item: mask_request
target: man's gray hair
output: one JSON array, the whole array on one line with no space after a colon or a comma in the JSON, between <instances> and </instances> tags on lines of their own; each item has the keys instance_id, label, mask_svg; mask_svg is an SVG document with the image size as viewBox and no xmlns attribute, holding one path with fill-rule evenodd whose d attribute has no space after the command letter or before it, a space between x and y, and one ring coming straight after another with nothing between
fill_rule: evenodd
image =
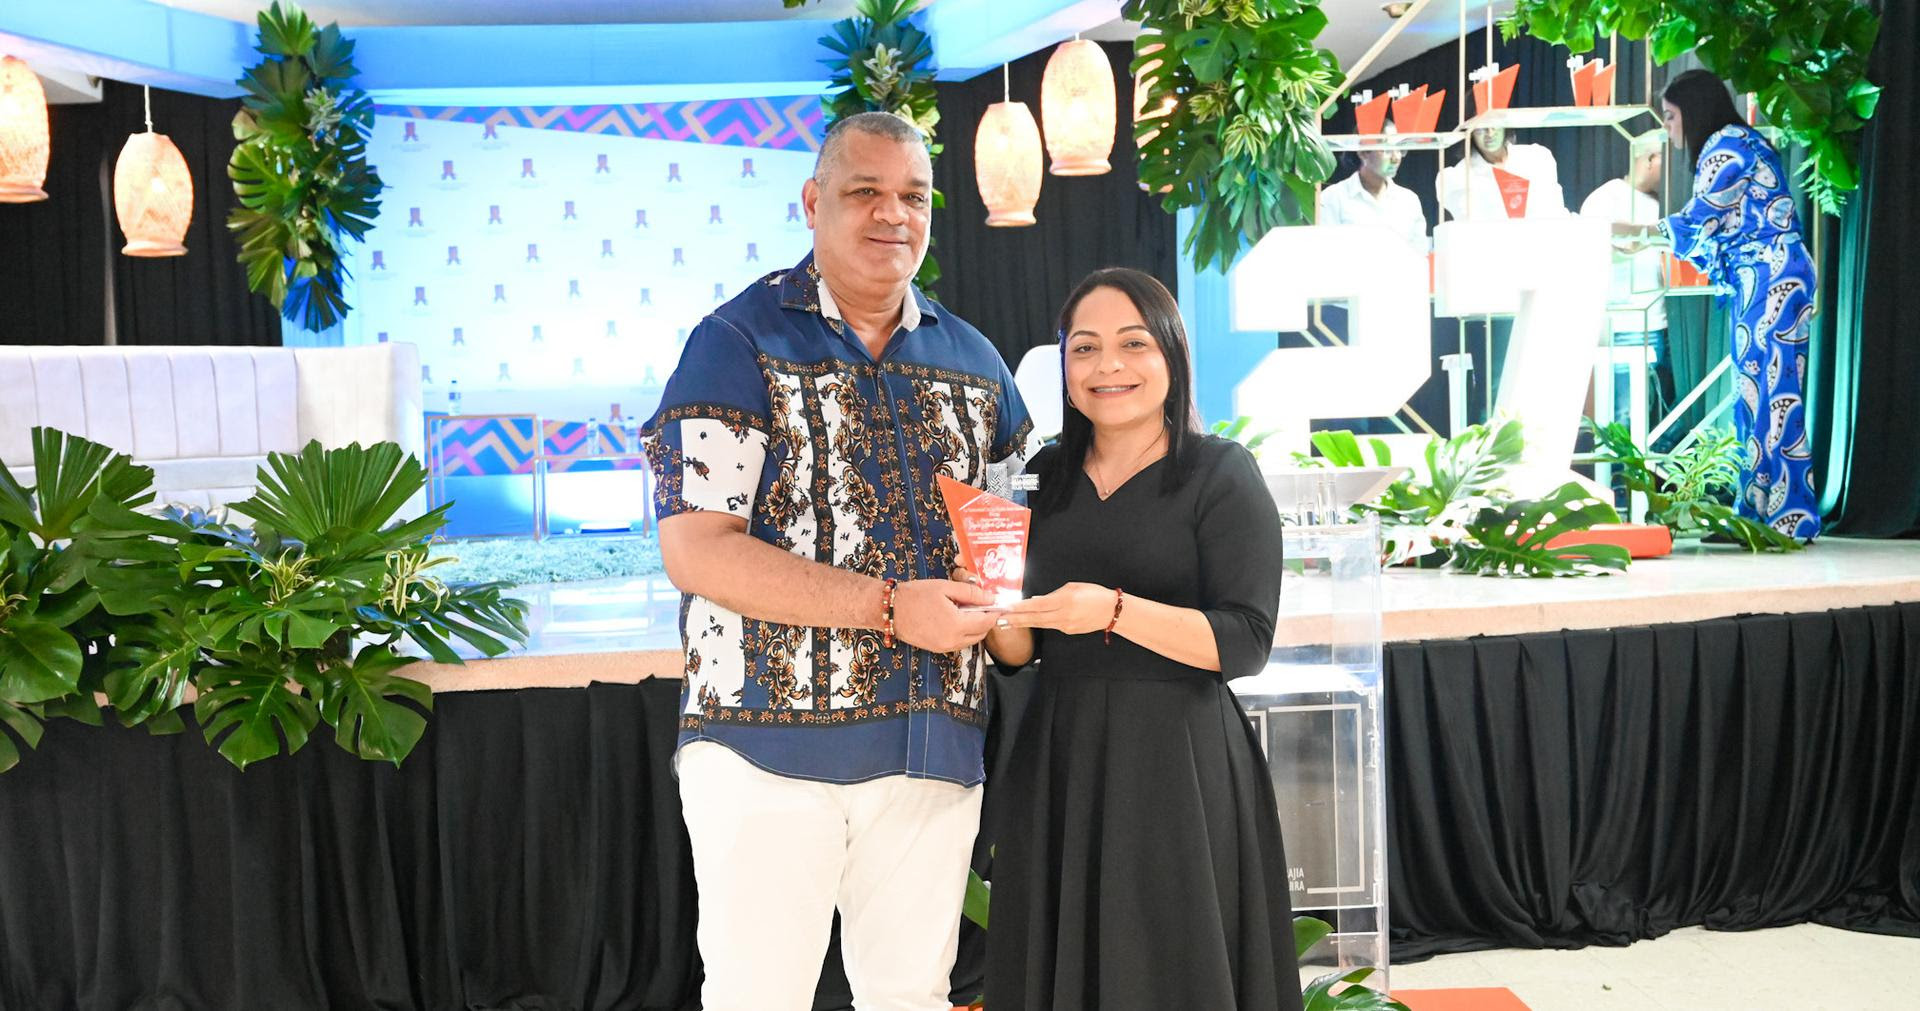
<instances>
[{"instance_id":1,"label":"man's gray hair","mask_svg":"<svg viewBox=\"0 0 1920 1011\"><path fill-rule=\"evenodd\" d=\"M1634 136L1630 143L1630 160L1636 164L1643 158L1658 150L1667 143L1668 137L1665 129L1655 128Z\"/></svg>"},{"instance_id":2,"label":"man's gray hair","mask_svg":"<svg viewBox=\"0 0 1920 1011\"><path fill-rule=\"evenodd\" d=\"M925 144L925 138L914 124L892 113L876 111L868 111L836 120L829 128L819 150L813 174L814 180L824 182L830 170L836 166L848 135L855 132L903 143Z\"/></svg>"}]
</instances>

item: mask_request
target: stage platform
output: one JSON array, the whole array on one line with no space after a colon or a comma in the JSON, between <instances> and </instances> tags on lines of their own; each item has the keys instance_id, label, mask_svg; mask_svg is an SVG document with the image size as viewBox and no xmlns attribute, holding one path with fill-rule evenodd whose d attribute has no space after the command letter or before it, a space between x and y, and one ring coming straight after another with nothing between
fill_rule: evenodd
<instances>
[{"instance_id":1,"label":"stage platform","mask_svg":"<svg viewBox=\"0 0 1920 1011\"><path fill-rule=\"evenodd\" d=\"M1584 578L1532 579L1478 577L1433 570L1390 570L1382 579L1385 641L1402 642L1693 622L1746 614L1792 614L1920 601L1920 541L1876 541L1827 538L1802 553L1753 556L1730 546L1682 546L1670 557L1637 561L1627 573ZM680 677L683 668L676 625L680 595L663 576L518 588L514 594L530 602L533 634L526 648L506 657L465 666L421 665L408 672L440 692L636 682L651 677ZM1275 640L1288 643L1312 635L1313 618L1283 619ZM1287 580L1288 610L1315 591L1314 576Z\"/></svg>"}]
</instances>

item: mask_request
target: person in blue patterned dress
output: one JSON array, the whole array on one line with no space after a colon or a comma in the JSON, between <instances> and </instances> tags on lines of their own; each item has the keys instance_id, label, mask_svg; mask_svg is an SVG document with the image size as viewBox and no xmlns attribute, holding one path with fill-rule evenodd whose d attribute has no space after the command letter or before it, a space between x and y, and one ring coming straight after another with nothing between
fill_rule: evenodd
<instances>
[{"instance_id":1,"label":"person in blue patterned dress","mask_svg":"<svg viewBox=\"0 0 1920 1011\"><path fill-rule=\"evenodd\" d=\"M1803 391L1816 283L1813 262L1802 240L1795 204L1778 153L1760 133L1742 121L1722 80L1704 70L1682 73L1663 92L1663 116L1672 145L1688 152L1695 176L1691 200L1659 225L1679 255L1708 272L1715 282L1731 289L1735 432L1745 449L1739 489L1740 513L1805 542L1813 540L1821 530Z\"/></svg>"}]
</instances>

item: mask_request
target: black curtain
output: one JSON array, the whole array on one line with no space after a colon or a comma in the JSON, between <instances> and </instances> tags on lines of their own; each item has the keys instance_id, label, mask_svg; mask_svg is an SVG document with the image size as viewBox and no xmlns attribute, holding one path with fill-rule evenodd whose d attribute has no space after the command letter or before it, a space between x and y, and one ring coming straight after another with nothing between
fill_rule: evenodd
<instances>
[{"instance_id":1,"label":"black curtain","mask_svg":"<svg viewBox=\"0 0 1920 1011\"><path fill-rule=\"evenodd\" d=\"M98 155L107 145L107 111L99 104L60 104L49 106L50 154L45 190L49 199L27 204L0 203L0 344L104 344L106 340L106 286L109 233L113 229L110 184Z\"/></svg>"},{"instance_id":2,"label":"black curtain","mask_svg":"<svg viewBox=\"0 0 1920 1011\"><path fill-rule=\"evenodd\" d=\"M997 71L967 81L937 84L941 120L937 134L945 149L935 165L935 182L947 203L933 218L933 250L945 275L934 288L942 303L982 330L1014 368L1028 348L1055 340L1056 316L1068 293L1090 272L1101 267L1124 266L1147 271L1177 293L1175 218L1137 186L1135 146L1131 138L1131 43L1102 43L1114 72L1120 109L1110 173L1091 177L1045 176L1035 213L1038 224L1023 228L990 228L985 225L986 210L979 196L973 164L975 130L988 105L1003 100L1002 75ZM1039 94L1048 48L1011 63L1011 97L1026 104L1040 120Z\"/></svg>"},{"instance_id":3,"label":"black curtain","mask_svg":"<svg viewBox=\"0 0 1920 1011\"><path fill-rule=\"evenodd\" d=\"M401 768L360 761L318 738L299 751L236 772L193 732L167 737L55 719L38 747L0 780L0 1011L70 1007L321 1008L697 1009L702 971L696 945L697 906L692 867L671 760L677 738L680 681L655 679L633 684L440 695L427 734ZM956 1004L980 994L985 936L966 923L953 981ZM852 1007L836 940L823 967L815 1007L823 1011Z\"/></svg>"},{"instance_id":4,"label":"black curtain","mask_svg":"<svg viewBox=\"0 0 1920 1011\"><path fill-rule=\"evenodd\" d=\"M1741 617L1690 624L1389 645L1386 657L1391 917L1396 961L1486 948L1620 945L1689 925L1737 931L1810 921L1848 929L1920 935L1920 603L1822 613Z\"/></svg>"},{"instance_id":5,"label":"black curtain","mask_svg":"<svg viewBox=\"0 0 1920 1011\"><path fill-rule=\"evenodd\" d=\"M1827 221L1819 279L1824 290L1810 369L1809 404L1814 413L1815 459L1828 461L1822 478L1838 492L1828 518L1828 532L1856 536L1920 536L1920 348L1906 319L1907 264L1920 237L1920 204L1913 187L1913 156L1920 147L1920 72L1912 58L1920 39L1920 11L1912 1L1894 2L1875 2L1882 19L1881 35L1871 60L1869 78L1884 89L1877 112L1861 135L1861 184L1839 222Z\"/></svg>"},{"instance_id":6,"label":"black curtain","mask_svg":"<svg viewBox=\"0 0 1920 1011\"><path fill-rule=\"evenodd\" d=\"M110 276L114 342L125 345L280 345L280 317L264 297L250 293L226 219L236 201L225 167L235 143L230 125L240 103L157 89L151 91L154 129L172 139L187 162L195 190L194 215L184 241L188 253L179 257L143 258L120 255L125 239L113 214L111 169L129 135L146 129L141 87L107 80L100 103L50 106L49 200L29 205L0 205L0 300L24 311L0 313L0 341L18 344L99 344L107 342L108 272Z\"/></svg>"}]
</instances>

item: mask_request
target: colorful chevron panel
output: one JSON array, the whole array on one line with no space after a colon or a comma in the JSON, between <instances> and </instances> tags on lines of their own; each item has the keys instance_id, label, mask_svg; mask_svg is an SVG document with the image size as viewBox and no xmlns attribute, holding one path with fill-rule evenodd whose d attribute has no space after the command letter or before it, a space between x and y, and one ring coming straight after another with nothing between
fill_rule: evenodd
<instances>
[{"instance_id":1,"label":"colorful chevron panel","mask_svg":"<svg viewBox=\"0 0 1920 1011\"><path fill-rule=\"evenodd\" d=\"M440 476L495 476L533 473L535 461L534 423L531 419L482 417L448 419L443 413L429 412L427 442L430 463L437 464ZM640 470L646 468L634 431L612 424L598 423L599 439L594 442L587 422L543 421L546 455L549 473Z\"/></svg>"},{"instance_id":2,"label":"colorful chevron panel","mask_svg":"<svg viewBox=\"0 0 1920 1011\"><path fill-rule=\"evenodd\" d=\"M593 134L789 151L817 151L824 121L819 95L631 105L469 107L375 106L376 115Z\"/></svg>"}]
</instances>

